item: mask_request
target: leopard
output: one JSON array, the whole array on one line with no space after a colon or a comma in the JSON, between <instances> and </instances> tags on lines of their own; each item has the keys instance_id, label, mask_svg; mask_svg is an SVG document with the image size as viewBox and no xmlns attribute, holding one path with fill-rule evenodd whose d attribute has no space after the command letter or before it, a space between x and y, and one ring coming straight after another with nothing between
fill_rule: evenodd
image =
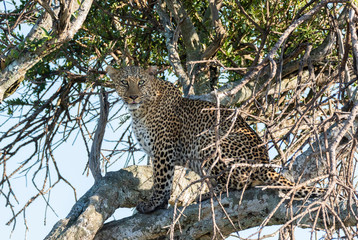
<instances>
[{"instance_id":1,"label":"leopard","mask_svg":"<svg viewBox=\"0 0 358 240\"><path fill-rule=\"evenodd\" d=\"M155 71L151 68L146 69L138 66L128 66L117 69L109 65L106 69L107 74L113 82L117 93L124 102L131 116L133 132L142 149L152 160L154 182L151 196L148 201L140 201L136 207L137 211L141 213L150 213L158 209L168 208L168 201L171 195L173 177L175 166L182 166L192 170L201 176L210 177L214 194L224 193L228 190L242 190L250 187L261 186L276 186L291 189L295 184L276 171L270 162L267 147L259 136L249 125L238 112L233 109L221 107L214 103L198 99L183 97L180 89L170 82L155 76ZM301 198L313 192L312 187L307 186L295 191L295 197ZM201 199L209 198L208 194Z\"/></svg>"}]
</instances>

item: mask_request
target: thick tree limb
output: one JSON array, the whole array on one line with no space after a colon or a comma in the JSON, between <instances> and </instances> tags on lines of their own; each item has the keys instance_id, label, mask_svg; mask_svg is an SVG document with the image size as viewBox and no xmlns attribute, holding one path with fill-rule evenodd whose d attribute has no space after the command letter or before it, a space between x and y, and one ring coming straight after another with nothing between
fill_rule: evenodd
<instances>
[{"instance_id":1,"label":"thick tree limb","mask_svg":"<svg viewBox=\"0 0 358 240\"><path fill-rule=\"evenodd\" d=\"M139 200L148 197L153 184L152 177L152 168L148 166L132 166L117 172L110 172L104 177L98 180L86 194L78 200L71 210L67 217L59 221L45 239L74 239L73 236L77 240L81 239L86 240L92 239L97 232L102 226L105 220L111 216L117 208L122 207L130 208L135 207ZM192 181L200 178L191 172L183 177L183 169L177 169L175 174L173 195L170 201L172 203L175 201L174 196L178 196L191 180ZM194 199L199 190L200 184L196 184L186 191L178 200L180 204L186 204Z\"/></svg>"},{"instance_id":2,"label":"thick tree limb","mask_svg":"<svg viewBox=\"0 0 358 240\"><path fill-rule=\"evenodd\" d=\"M243 230L260 225L269 212L273 210L281 199L278 196L275 191L265 191L264 193L260 190L251 189L246 191L241 204L239 204L241 195L239 192L231 192L229 197L221 199L221 204L234 223L235 227L231 225L229 220L217 201L214 202L215 215L216 221L223 235L226 236L238 229ZM133 216L105 224L95 237L96 240L115 239L134 239L138 240L143 239L156 239L168 235L168 226L172 223L173 207L166 210L161 210L149 215L137 214ZM182 239L210 239L213 229L210 201L206 201L202 204L200 212L198 204L191 205L184 210L182 218L180 222L180 231L178 225L174 237ZM285 224L289 219L287 212L288 208L286 204L282 204L277 210L266 226ZM345 219L346 226L353 226L357 223L356 219L348 214L347 208L342 203L340 219ZM297 221L292 222L308 225L312 225L312 221L316 214L312 211L310 216L306 216ZM302 203L299 201L295 201L292 208L294 212L298 213ZM318 227L325 228L321 218ZM354 204L353 211L357 211L357 207ZM201 218L197 219L199 210Z\"/></svg>"},{"instance_id":3,"label":"thick tree limb","mask_svg":"<svg viewBox=\"0 0 358 240\"><path fill-rule=\"evenodd\" d=\"M25 39L26 39L31 42L37 40L35 39L40 39L43 37L44 31L45 29L48 33L53 26L53 22L50 14L44 13L39 18L36 23L32 28L28 34ZM55 14L59 13L57 12L59 11L55 11Z\"/></svg>"},{"instance_id":4,"label":"thick tree limb","mask_svg":"<svg viewBox=\"0 0 358 240\"><path fill-rule=\"evenodd\" d=\"M68 216L57 223L46 239L92 239L97 232L95 239L152 239L167 235L173 216L173 208L157 211L151 214L139 214L106 224L102 227L104 221L110 217L118 207L135 207L139 199L145 198L152 186L151 176L153 168L146 166L133 166L126 169L109 173L95 184L74 206ZM221 203L236 226L232 226L218 203L214 202L216 221L224 235L231 233L237 228L241 230L260 225L267 216L281 200L276 191L264 191L260 189L251 189L246 191L240 205L241 192L230 192L230 197L222 199ZM202 219L198 220L199 206L195 204L187 207L180 221L181 231L176 230L174 235L187 237L184 239L205 239L212 231L212 215L210 201L202 202L200 215ZM277 210L267 225L283 224L287 222L287 207L283 204ZM346 206L342 203L341 208L342 218L347 226L356 224L357 220L347 214ZM299 218L301 224L311 224L312 222L309 216ZM198 192L198 186L194 186L186 194L192 197ZM187 185L191 177L180 178L180 185ZM296 212L302 203L298 201L293 203L293 210ZM352 208L355 212L357 207L352 204ZM180 169L175 173L180 176ZM176 197L179 192L173 192ZM315 216L312 211L310 216Z\"/></svg>"},{"instance_id":5,"label":"thick tree limb","mask_svg":"<svg viewBox=\"0 0 358 240\"><path fill-rule=\"evenodd\" d=\"M138 186L141 185L144 193L146 192L145 189L149 189L150 185L145 182L150 176L144 171L135 171L131 172L126 170L121 170L116 173L109 173L103 178L96 182L90 190L82 197L78 200L67 217L59 221L45 239L74 239L73 235L78 239L92 239L98 230L103 224L105 220L109 218L119 206L128 207L134 207L139 196L143 197L138 191ZM140 174L141 178L140 178L135 174Z\"/></svg>"}]
</instances>

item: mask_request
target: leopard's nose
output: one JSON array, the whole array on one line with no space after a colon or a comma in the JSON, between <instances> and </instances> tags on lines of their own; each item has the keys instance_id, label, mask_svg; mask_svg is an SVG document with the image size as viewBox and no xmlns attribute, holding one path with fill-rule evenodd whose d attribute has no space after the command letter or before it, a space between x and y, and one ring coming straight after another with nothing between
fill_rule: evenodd
<instances>
[{"instance_id":1,"label":"leopard's nose","mask_svg":"<svg viewBox=\"0 0 358 240\"><path fill-rule=\"evenodd\" d=\"M136 100L138 97L138 95L130 95L129 98L133 99L131 100Z\"/></svg>"}]
</instances>

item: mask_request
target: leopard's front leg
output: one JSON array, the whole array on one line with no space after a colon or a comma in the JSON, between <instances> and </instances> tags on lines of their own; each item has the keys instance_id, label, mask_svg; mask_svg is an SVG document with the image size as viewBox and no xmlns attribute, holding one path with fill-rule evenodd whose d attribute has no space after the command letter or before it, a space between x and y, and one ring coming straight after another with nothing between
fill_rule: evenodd
<instances>
[{"instance_id":1,"label":"leopard's front leg","mask_svg":"<svg viewBox=\"0 0 358 240\"><path fill-rule=\"evenodd\" d=\"M174 172L174 168L173 151L168 149L169 148L165 148L159 152L154 156L153 163L153 172L154 182L152 195L149 201L145 202L140 202L136 208L138 212L143 213L149 213L154 211L157 209L166 209L168 205L169 197L170 199L173 178Z\"/></svg>"}]
</instances>

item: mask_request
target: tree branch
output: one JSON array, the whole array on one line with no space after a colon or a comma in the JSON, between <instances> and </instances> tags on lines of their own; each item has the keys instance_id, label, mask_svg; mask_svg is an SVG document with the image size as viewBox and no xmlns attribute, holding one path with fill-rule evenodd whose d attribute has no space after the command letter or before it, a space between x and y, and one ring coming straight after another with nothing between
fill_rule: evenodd
<instances>
[{"instance_id":1,"label":"tree branch","mask_svg":"<svg viewBox=\"0 0 358 240\"><path fill-rule=\"evenodd\" d=\"M156 10L160 18L161 23L164 27L164 35L168 52L169 60L172 66L178 77L180 82L183 87L183 92L185 97L186 96L194 94L194 92L192 86L191 86L189 78L183 67L181 63L181 60L179 54L177 50L175 38L175 32L171 24L169 17L166 13L165 11L164 4L160 2L158 2Z\"/></svg>"},{"instance_id":2,"label":"tree branch","mask_svg":"<svg viewBox=\"0 0 358 240\"><path fill-rule=\"evenodd\" d=\"M223 41L224 41L226 36L226 32L224 27L219 17L219 10L221 6L222 2L222 1L209 0L209 7L211 12L212 20L212 25L215 30L215 36L211 43L210 44L205 50L201 57L204 60L209 59L214 56L219 49L222 45Z\"/></svg>"},{"instance_id":3,"label":"tree branch","mask_svg":"<svg viewBox=\"0 0 358 240\"><path fill-rule=\"evenodd\" d=\"M89 158L89 167L93 176L96 182L102 178L100 166L100 156L101 148L105 131L106 126L109 112L109 108L108 97L107 93L103 91L100 95L100 116L98 122L96 131L94 137Z\"/></svg>"},{"instance_id":4,"label":"tree branch","mask_svg":"<svg viewBox=\"0 0 358 240\"><path fill-rule=\"evenodd\" d=\"M356 17L355 14L354 8L352 8L349 12L349 14L348 21L351 34L352 41L353 55L355 59L355 72L357 76L358 74L358 43L357 30L356 25L354 19L357 19L357 15ZM350 3L353 5L351 6L355 6L354 3Z\"/></svg>"},{"instance_id":5,"label":"tree branch","mask_svg":"<svg viewBox=\"0 0 358 240\"><path fill-rule=\"evenodd\" d=\"M50 15L53 20L54 21L58 21L58 19L57 14L53 11L48 3L44 1L40 0L34 0L37 2L45 9L48 14L50 14Z\"/></svg>"},{"instance_id":6,"label":"tree branch","mask_svg":"<svg viewBox=\"0 0 358 240\"><path fill-rule=\"evenodd\" d=\"M238 229L242 230L257 226L260 226L268 213L272 211L281 200L275 191L264 191L256 189L251 189L246 191L240 205L241 192L231 192L229 197L225 197L220 200L221 205L216 200L214 203L214 207L216 222L222 234L226 236ZM168 235L168 229L166 226L172 225L173 207L165 210L161 210L149 215L137 214L120 220L107 223L100 230L95 238L96 240L115 239L144 239L155 239ZM176 226L176 231L173 239L210 239L213 230L212 211L209 201L204 201L199 209L199 204L194 204L189 206L183 211L180 226ZM289 218L287 215L287 204L281 204L266 226L278 225L285 224ZM317 206L311 205L311 212L305 216L292 222L302 226L304 225L308 226L312 225L316 214L314 210ZM340 210L341 214L339 217L346 220L344 223L348 226L354 226L358 221L351 215L349 215L347 207L341 203ZM302 201L295 201L292 207L293 213L299 213L302 206ZM323 217L318 222L317 228L324 228ZM236 226L232 226L226 214L228 214ZM352 205L353 211L357 211L356 205ZM198 214L200 210L200 219L198 219ZM335 223L329 226L340 225ZM226 215L221 206L225 208Z\"/></svg>"},{"instance_id":7,"label":"tree branch","mask_svg":"<svg viewBox=\"0 0 358 240\"><path fill-rule=\"evenodd\" d=\"M42 44L39 44L38 48L34 51L34 50L30 48L21 50L18 54L20 55L15 58L12 62L5 67L0 74L0 103L2 102L5 96L6 91L14 84L19 84L19 80L21 82L27 71L31 68L44 57L57 49L61 46L66 42L72 39L75 33L79 30L86 18L92 4L92 0L83 0L80 6L71 2L70 4L78 6L78 12L77 17L70 21L68 28L56 36L49 36L43 37L43 30L41 27L35 26L32 31L29 32L29 37L25 39L25 43L29 39L35 41L46 41ZM45 15L40 22L44 24L47 28L53 26L48 22L52 19L48 13L44 13ZM38 36L40 38L34 38L34 35ZM41 35L40 35L41 28L42 30Z\"/></svg>"},{"instance_id":8,"label":"tree branch","mask_svg":"<svg viewBox=\"0 0 358 240\"><path fill-rule=\"evenodd\" d=\"M328 169L326 154L330 150L331 145L325 143L333 143L344 126L347 120L345 121L338 121L324 131L319 135L317 140L310 144L310 147L298 156L292 159L291 163L288 168L284 172L285 176L290 178L296 181L300 179L304 181L309 179L313 179L317 177L327 173ZM353 127L349 132L345 133L346 142L351 141L357 128L358 130L358 122L354 120ZM289 149L287 152L288 155L293 154ZM345 145L343 142L340 146L341 147ZM302 144L303 147L307 144ZM311 142L311 139L307 140ZM343 116L344 118L347 116Z\"/></svg>"},{"instance_id":9,"label":"tree branch","mask_svg":"<svg viewBox=\"0 0 358 240\"><path fill-rule=\"evenodd\" d=\"M221 104L225 106L234 103L241 103L249 99L262 90L262 88L268 84L268 80L270 76L270 70L269 66L265 66L258 78L258 82L248 81L253 78L253 74L248 80L248 75L239 81L229 83L218 89L218 93L220 93L220 98ZM295 60L284 64L282 74L282 79L280 88L281 92L288 91L297 88L297 75L291 77L291 74L299 70L300 60ZM334 32L330 32L321 45L311 51L311 62L315 65L322 65L322 60L325 58L335 42L336 38ZM215 102L216 98L213 92L208 94L199 96L191 96L192 98ZM302 84L310 80L308 70L303 70L301 82ZM266 93L269 95L275 94L276 83L272 83L270 88ZM237 88L237 92L233 94L229 93L225 93ZM324 80L321 82L317 81L317 85L325 84ZM307 67L307 62L304 66L302 67Z\"/></svg>"},{"instance_id":10,"label":"tree branch","mask_svg":"<svg viewBox=\"0 0 358 240\"><path fill-rule=\"evenodd\" d=\"M77 201L66 218L63 219L56 223L52 230L45 239L49 240L69 239L74 236L78 239L88 240L93 238L96 233L102 226L105 221L114 213L117 208L122 207L130 208L135 207L140 199L145 199L149 196L153 185L152 176L152 167L148 166L132 166L117 172L110 172L104 177L99 180L88 190L86 194ZM190 172L184 176L185 170L177 168L175 172L173 191L173 195L169 201L173 204L175 199L190 182L194 180L199 180L198 176ZM190 203L200 191L200 182L190 187L185 193L181 195L178 201L180 205Z\"/></svg>"},{"instance_id":11,"label":"tree branch","mask_svg":"<svg viewBox=\"0 0 358 240\"><path fill-rule=\"evenodd\" d=\"M45 239L65 239L70 236L76 236L76 239L92 239L97 232L95 239L152 239L167 235L169 230L168 226L172 224L173 212L173 207L166 210L159 210L151 214L136 214L130 217L108 223L102 227L103 223L120 207L134 207L140 199L145 199L153 185L152 178L152 168L148 166L133 166L116 172L110 172L93 186L74 206L68 216L57 223ZM248 189L242 197L242 192L230 192L230 196L214 203L216 222L223 234L227 235L237 229L241 230L260 225L271 211L275 211L267 225L285 224L287 220L287 206L283 203L276 209L275 208L282 200L278 195L277 191L257 189ZM191 239L195 239L210 235L212 231L212 213L209 201L205 201L201 206L193 204L185 208L180 221L180 230L176 225L175 235ZM314 211L320 203L306 204L306 212L302 212L302 201L293 201L292 210L300 216L291 221L300 224L311 225L315 215ZM191 181L199 179L198 175L194 177L190 173L183 178L179 178L183 173L182 169L176 169L176 178L172 199L178 196L183 188ZM353 204L347 207L345 202L341 202L339 210L346 226L352 226L358 222L349 211L357 211L357 206ZM192 199L199 192L200 182L190 188L180 197L185 204L188 198ZM225 209L226 213L230 216L231 221L235 222L235 226L231 225L229 220L221 208L221 204ZM318 223L317 227L324 227L322 218ZM200 208L200 220L198 220L199 210Z\"/></svg>"},{"instance_id":12,"label":"tree branch","mask_svg":"<svg viewBox=\"0 0 358 240\"><path fill-rule=\"evenodd\" d=\"M251 97L253 93L246 94L246 90L251 89L246 86L247 82L248 83L258 75L263 68L269 68L268 63L273 61L274 57L279 49L283 43L290 35L299 25L313 17L316 13L330 1L328 0L324 0L319 3L309 11L296 20L288 27L262 62L258 65L251 71L240 81L232 83L229 83L222 87L217 91L217 96L212 92L208 94L197 97L200 99L215 102L217 97L223 105L230 105L234 103L241 102ZM324 42L323 45L327 45L327 42ZM245 91L242 90L246 87ZM263 81L267 81L267 79Z\"/></svg>"},{"instance_id":13,"label":"tree branch","mask_svg":"<svg viewBox=\"0 0 358 240\"><path fill-rule=\"evenodd\" d=\"M181 32L185 46L187 50L186 51L189 57L189 59L195 60L197 60L192 58L197 58L202 49L199 36L197 33L195 28L182 3L180 1L176 0L167 0L165 1L171 13L175 14L174 15L175 20L178 26L180 26Z\"/></svg>"}]
</instances>

